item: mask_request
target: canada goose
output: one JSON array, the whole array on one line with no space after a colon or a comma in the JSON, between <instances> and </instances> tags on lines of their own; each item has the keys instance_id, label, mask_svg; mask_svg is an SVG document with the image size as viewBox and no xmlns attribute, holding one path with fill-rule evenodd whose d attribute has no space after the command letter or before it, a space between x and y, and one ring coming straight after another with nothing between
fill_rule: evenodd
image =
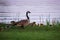
<instances>
[{"instance_id":1,"label":"canada goose","mask_svg":"<svg viewBox=\"0 0 60 40\"><path fill-rule=\"evenodd\" d=\"M30 21L30 19L28 15L28 13L32 13L29 11L27 11L26 14L27 19L22 20L17 22L16 23L17 26L22 26L20 27L24 28L24 26L28 25Z\"/></svg>"}]
</instances>

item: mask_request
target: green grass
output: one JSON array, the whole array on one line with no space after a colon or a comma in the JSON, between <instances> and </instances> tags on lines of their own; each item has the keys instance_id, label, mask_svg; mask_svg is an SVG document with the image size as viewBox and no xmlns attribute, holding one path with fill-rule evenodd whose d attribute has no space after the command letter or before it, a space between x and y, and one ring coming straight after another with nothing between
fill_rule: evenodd
<instances>
[{"instance_id":1,"label":"green grass","mask_svg":"<svg viewBox=\"0 0 60 40\"><path fill-rule=\"evenodd\" d=\"M48 31L42 31L38 32L0 32L0 40L60 40L60 32Z\"/></svg>"},{"instance_id":2,"label":"green grass","mask_svg":"<svg viewBox=\"0 0 60 40\"><path fill-rule=\"evenodd\" d=\"M4 29L4 31L1 31L0 34L0 40L60 40L60 24L58 24L51 26L47 25L39 26L41 27L36 26L34 27L30 26L26 26L25 29L20 28L22 27L11 26L11 28L9 29ZM3 24L1 26L5 27L7 25Z\"/></svg>"}]
</instances>

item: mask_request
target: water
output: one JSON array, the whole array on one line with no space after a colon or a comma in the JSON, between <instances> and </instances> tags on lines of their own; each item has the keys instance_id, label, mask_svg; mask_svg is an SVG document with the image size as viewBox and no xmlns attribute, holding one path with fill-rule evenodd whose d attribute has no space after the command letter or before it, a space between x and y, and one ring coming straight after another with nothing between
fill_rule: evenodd
<instances>
[{"instance_id":1,"label":"water","mask_svg":"<svg viewBox=\"0 0 60 40\"><path fill-rule=\"evenodd\" d=\"M59 21L60 19L60 1L54 0L37 0L39 1L35 0L25 0L27 1L23 0L0 0L0 22L9 23L11 22L9 21L15 20L13 21L17 21L21 20L26 19L25 13L27 12L25 11L31 11L31 14L29 14L30 20L30 22L34 22L34 20L37 24L40 23L46 24L46 20L48 20L51 24L52 22L52 20L57 21Z\"/></svg>"}]
</instances>

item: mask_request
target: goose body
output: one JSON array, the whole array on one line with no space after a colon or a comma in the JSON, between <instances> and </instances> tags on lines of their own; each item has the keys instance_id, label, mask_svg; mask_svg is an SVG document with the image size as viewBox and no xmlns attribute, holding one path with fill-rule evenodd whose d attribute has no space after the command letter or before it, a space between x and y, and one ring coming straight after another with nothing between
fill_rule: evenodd
<instances>
[{"instance_id":1,"label":"goose body","mask_svg":"<svg viewBox=\"0 0 60 40\"><path fill-rule=\"evenodd\" d=\"M23 20L21 20L17 22L16 23L17 26L25 26L29 24L30 20L29 15L28 17L28 13L32 13L29 11L27 11L26 14L27 19Z\"/></svg>"}]
</instances>

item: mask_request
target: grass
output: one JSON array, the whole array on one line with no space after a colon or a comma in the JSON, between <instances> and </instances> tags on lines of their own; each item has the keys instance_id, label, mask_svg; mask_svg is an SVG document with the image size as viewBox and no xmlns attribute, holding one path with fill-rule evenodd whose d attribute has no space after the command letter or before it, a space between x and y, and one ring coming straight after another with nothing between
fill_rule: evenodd
<instances>
[{"instance_id":1,"label":"grass","mask_svg":"<svg viewBox=\"0 0 60 40\"><path fill-rule=\"evenodd\" d=\"M53 32L49 31L49 32L44 31L42 32L1 32L0 35L0 40L60 40L60 35L59 34L60 32L56 33L58 32Z\"/></svg>"},{"instance_id":2,"label":"grass","mask_svg":"<svg viewBox=\"0 0 60 40\"><path fill-rule=\"evenodd\" d=\"M41 27L37 26L33 26L35 27L30 26L26 26L25 29L20 28L20 27L13 26L12 25L10 29L5 29L5 30L0 32L0 40L60 40L60 24L58 24L51 26L47 25L39 26ZM7 25L3 24L1 25L0 26L6 27L5 26Z\"/></svg>"}]
</instances>

